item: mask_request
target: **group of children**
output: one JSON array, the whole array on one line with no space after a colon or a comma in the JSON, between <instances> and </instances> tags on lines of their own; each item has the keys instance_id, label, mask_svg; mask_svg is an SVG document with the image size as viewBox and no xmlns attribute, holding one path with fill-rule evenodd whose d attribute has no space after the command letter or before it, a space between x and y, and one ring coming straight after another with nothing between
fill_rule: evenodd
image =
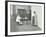
<instances>
[{"instance_id":1,"label":"group of children","mask_svg":"<svg viewBox=\"0 0 46 37\"><path fill-rule=\"evenodd\" d=\"M32 20L32 24L35 25L37 25L37 16L35 11L33 16L31 17L34 17L30 20ZM20 17L19 13L16 18L16 22L20 23L18 24L23 24L21 20L22 18L23 17ZM26 16L25 18L22 19L28 19Z\"/></svg>"},{"instance_id":2,"label":"group of children","mask_svg":"<svg viewBox=\"0 0 46 37\"><path fill-rule=\"evenodd\" d=\"M16 20L16 22L20 23L18 24L23 24L21 20L22 19L29 19L27 17L23 18L19 16L21 15L17 15Z\"/></svg>"}]
</instances>

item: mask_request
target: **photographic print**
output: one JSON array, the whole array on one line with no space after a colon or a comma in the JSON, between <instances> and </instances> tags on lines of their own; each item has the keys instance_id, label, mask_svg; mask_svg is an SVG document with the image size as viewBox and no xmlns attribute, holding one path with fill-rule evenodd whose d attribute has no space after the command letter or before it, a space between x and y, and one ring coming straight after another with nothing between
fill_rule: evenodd
<instances>
[{"instance_id":1,"label":"photographic print","mask_svg":"<svg viewBox=\"0 0 46 37\"><path fill-rule=\"evenodd\" d=\"M31 3L24 2L26 3L22 2L7 2L7 15L8 13L7 18L7 22L8 20L7 25L7 32L8 34L6 35L14 35L27 34L33 34L31 35L35 34L39 34L43 33L44 35L44 3L33 3L29 2Z\"/></svg>"}]
</instances>

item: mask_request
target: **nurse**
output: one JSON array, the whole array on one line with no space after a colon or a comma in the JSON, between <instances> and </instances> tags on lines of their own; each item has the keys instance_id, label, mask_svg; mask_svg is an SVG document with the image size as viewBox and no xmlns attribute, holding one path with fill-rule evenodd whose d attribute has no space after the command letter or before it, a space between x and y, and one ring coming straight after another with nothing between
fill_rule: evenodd
<instances>
[{"instance_id":1,"label":"nurse","mask_svg":"<svg viewBox=\"0 0 46 37\"><path fill-rule=\"evenodd\" d=\"M37 15L35 11L34 10L33 19L33 26L37 26L37 22L38 24L37 19Z\"/></svg>"}]
</instances>

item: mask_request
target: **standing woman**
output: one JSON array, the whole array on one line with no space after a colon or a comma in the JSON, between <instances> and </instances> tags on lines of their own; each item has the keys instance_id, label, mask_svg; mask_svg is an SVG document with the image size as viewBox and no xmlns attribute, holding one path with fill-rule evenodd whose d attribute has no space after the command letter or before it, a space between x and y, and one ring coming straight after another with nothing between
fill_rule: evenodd
<instances>
[{"instance_id":1,"label":"standing woman","mask_svg":"<svg viewBox=\"0 0 46 37\"><path fill-rule=\"evenodd\" d=\"M38 22L37 21L37 15L35 11L34 12L33 18L32 22L33 26L37 26Z\"/></svg>"}]
</instances>

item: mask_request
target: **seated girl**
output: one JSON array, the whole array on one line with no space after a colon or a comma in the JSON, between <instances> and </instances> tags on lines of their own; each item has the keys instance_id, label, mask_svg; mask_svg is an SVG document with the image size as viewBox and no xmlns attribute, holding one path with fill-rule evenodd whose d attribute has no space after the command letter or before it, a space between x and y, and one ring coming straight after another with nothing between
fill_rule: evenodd
<instances>
[{"instance_id":1,"label":"seated girl","mask_svg":"<svg viewBox=\"0 0 46 37\"><path fill-rule=\"evenodd\" d=\"M23 19L19 16L21 15L17 15L16 19L16 23L17 21L20 25L21 24L23 23L19 20Z\"/></svg>"}]
</instances>

